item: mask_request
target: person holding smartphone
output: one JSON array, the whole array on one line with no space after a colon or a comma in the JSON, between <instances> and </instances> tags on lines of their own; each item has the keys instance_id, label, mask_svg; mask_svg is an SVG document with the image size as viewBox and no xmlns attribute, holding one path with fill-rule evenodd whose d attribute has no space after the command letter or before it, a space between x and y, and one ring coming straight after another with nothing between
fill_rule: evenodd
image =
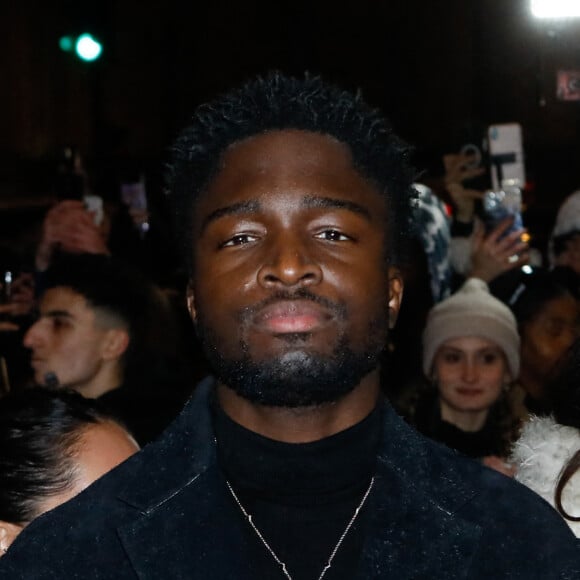
<instances>
[{"instance_id":1,"label":"person holding smartphone","mask_svg":"<svg viewBox=\"0 0 580 580\"><path fill-rule=\"evenodd\" d=\"M445 178L444 178L445 188L451 198L454 209L451 228L450 261L454 270L459 277L477 277L489 283L499 276L527 264L530 258L528 244L521 239L526 229L519 229L509 232L514 223L514 218L509 216L496 223L490 228L486 228L483 223L477 216L476 208L484 198L485 192L467 187L466 183L485 172L483 168L472 164L472 155L464 153L444 155Z\"/></svg>"}]
</instances>

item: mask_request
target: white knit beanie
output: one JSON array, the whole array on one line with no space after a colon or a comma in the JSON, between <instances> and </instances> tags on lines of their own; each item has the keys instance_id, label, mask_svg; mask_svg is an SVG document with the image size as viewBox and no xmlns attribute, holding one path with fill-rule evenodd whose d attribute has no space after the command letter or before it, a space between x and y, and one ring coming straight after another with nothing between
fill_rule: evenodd
<instances>
[{"instance_id":1,"label":"white knit beanie","mask_svg":"<svg viewBox=\"0 0 580 580\"><path fill-rule=\"evenodd\" d=\"M564 200L559 208L554 228L552 233L552 237L555 237L576 232L580 232L580 191L575 191Z\"/></svg>"},{"instance_id":2,"label":"white knit beanie","mask_svg":"<svg viewBox=\"0 0 580 580\"><path fill-rule=\"evenodd\" d=\"M559 237L576 233L580 233L580 190L572 193L563 201L559 208L553 230L548 243L548 258L549 262L552 267L556 265L556 257L554 253L554 239Z\"/></svg>"},{"instance_id":3,"label":"white knit beanie","mask_svg":"<svg viewBox=\"0 0 580 580\"><path fill-rule=\"evenodd\" d=\"M515 317L507 306L490 294L486 282L476 278L469 278L457 292L447 299L434 306L429 313L423 336L423 371L426 376L430 375L435 354L441 345L448 340L463 337L479 337L489 340L499 346L505 355L510 372L514 379L518 376L520 361L520 342Z\"/></svg>"}]
</instances>

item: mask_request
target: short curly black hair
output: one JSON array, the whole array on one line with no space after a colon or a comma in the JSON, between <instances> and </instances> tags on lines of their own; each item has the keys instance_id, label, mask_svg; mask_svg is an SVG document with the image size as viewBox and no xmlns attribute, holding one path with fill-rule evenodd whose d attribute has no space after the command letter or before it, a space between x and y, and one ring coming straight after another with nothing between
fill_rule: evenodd
<instances>
[{"instance_id":1,"label":"short curly black hair","mask_svg":"<svg viewBox=\"0 0 580 580\"><path fill-rule=\"evenodd\" d=\"M193 273L192 229L195 201L208 185L217 170L221 156L229 146L251 136L277 130L294 129L330 135L347 145L351 151L355 168L389 199L388 248L389 259L400 263L411 228L412 184L414 174L409 162L410 148L394 134L388 122L380 112L366 104L359 93L354 94L324 82L320 77L306 75L302 78L288 77L279 72L273 72L264 77L259 77L197 109L192 124L180 134L173 146L166 176L166 191L173 204L177 242L181 248L189 271Z\"/></svg>"}]
</instances>

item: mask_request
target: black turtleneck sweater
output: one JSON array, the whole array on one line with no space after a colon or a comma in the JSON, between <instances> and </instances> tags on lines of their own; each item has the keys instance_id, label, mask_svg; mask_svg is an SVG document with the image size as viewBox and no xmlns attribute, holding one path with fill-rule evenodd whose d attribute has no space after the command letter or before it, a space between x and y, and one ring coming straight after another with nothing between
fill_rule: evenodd
<instances>
[{"instance_id":1,"label":"black turtleneck sweater","mask_svg":"<svg viewBox=\"0 0 580 580\"><path fill-rule=\"evenodd\" d=\"M220 467L235 491L240 501L272 549L285 564L293 580L317 580L332 552L368 488L375 469L375 460L381 434L382 405L378 406L368 417L358 424L329 438L306 444L289 444L268 439L244 428L232 420L215 404L214 423ZM363 531L367 520L369 497L336 554L331 567L325 575L325 580L355 578L362 547ZM258 569L264 570L264 579L285 578L281 570L248 522L247 533L255 539L255 556L264 561L256 564ZM245 519L237 505L240 518Z\"/></svg>"},{"instance_id":2,"label":"black turtleneck sweater","mask_svg":"<svg viewBox=\"0 0 580 580\"><path fill-rule=\"evenodd\" d=\"M426 395L420 400L417 406L413 423L419 432L428 437L444 444L449 447L458 451L463 454L476 459L491 455L502 456L506 454L506 437L497 418L497 412L492 408L482 428L474 432L465 431L454 425L442 419L438 395L434 392Z\"/></svg>"}]
</instances>

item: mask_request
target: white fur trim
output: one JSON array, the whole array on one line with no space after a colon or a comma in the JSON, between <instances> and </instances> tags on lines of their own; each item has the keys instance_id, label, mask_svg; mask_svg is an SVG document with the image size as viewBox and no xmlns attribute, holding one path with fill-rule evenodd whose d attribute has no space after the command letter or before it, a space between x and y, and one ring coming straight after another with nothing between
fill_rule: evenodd
<instances>
[{"instance_id":1,"label":"white fur trim","mask_svg":"<svg viewBox=\"0 0 580 580\"><path fill-rule=\"evenodd\" d=\"M524 427L521 436L514 446L510 460L517 468L516 479L537 493L553 506L555 488L562 469L575 452L580 449L580 430L558 424L550 417L531 417ZM577 472L566 486L563 493L563 504L568 513L575 516L580 515L580 472ZM573 522L565 520L578 538L580 536L580 522Z\"/></svg>"}]
</instances>

